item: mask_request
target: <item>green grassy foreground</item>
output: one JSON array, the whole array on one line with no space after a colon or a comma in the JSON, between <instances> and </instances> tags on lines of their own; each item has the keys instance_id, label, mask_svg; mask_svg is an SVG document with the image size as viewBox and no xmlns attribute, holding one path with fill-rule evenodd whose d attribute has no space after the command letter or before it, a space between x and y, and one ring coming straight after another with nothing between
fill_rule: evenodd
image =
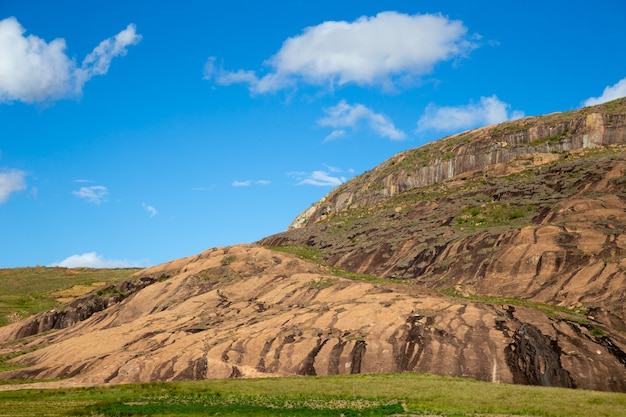
<instances>
[{"instance_id":1,"label":"green grassy foreground","mask_svg":"<svg viewBox=\"0 0 626 417\"><path fill-rule=\"evenodd\" d=\"M626 416L626 394L488 383L465 379L405 373L396 374L319 377L303 377L221 380L167 383L134 384L105 387L71 389L0 391L0 416L76 416L81 415L104 416L206 416L210 415L231 416L294 416L341 416L437 415L450 416L505 416L509 415L562 417L569 416Z\"/></svg>"}]
</instances>

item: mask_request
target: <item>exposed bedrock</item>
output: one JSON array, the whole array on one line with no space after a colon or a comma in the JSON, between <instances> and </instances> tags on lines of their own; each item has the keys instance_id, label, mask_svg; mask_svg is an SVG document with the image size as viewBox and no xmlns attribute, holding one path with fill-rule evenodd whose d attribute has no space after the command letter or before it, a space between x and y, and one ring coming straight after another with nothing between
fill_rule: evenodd
<instances>
[{"instance_id":1,"label":"exposed bedrock","mask_svg":"<svg viewBox=\"0 0 626 417\"><path fill-rule=\"evenodd\" d=\"M403 192L481 171L487 172L491 175L503 175L529 168L536 164L548 163L556 158L558 153L576 151L606 146L626 144L626 115L614 109L626 100L615 101L615 107L603 106L587 108L573 112L524 119L460 133L417 148L401 152L370 171L338 187L321 200L296 217L289 228L294 229L303 227L349 207L369 207Z\"/></svg>"},{"instance_id":2,"label":"exposed bedrock","mask_svg":"<svg viewBox=\"0 0 626 417\"><path fill-rule=\"evenodd\" d=\"M16 340L14 330L0 329L3 352L12 349L34 350L11 360L24 368L0 374L0 378L66 379L48 384L75 385L216 378L233 378L270 375L321 375L412 371L470 377L486 381L626 391L626 368L622 360L626 341L621 334L607 329L600 339L591 329L572 321L553 319L533 308L471 302L438 294L409 285L367 283L332 276L319 267L292 256L253 245L243 245L208 251L173 268L168 264L143 271L145 277L171 273L171 279L155 282L116 304L69 328Z\"/></svg>"}]
</instances>

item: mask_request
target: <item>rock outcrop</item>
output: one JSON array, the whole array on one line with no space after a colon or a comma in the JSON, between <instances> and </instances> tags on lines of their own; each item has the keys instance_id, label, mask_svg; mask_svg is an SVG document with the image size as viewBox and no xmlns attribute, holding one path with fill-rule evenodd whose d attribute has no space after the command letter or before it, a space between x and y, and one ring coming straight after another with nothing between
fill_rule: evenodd
<instances>
[{"instance_id":1,"label":"rock outcrop","mask_svg":"<svg viewBox=\"0 0 626 417\"><path fill-rule=\"evenodd\" d=\"M575 309L601 311L606 325L625 331L626 302L626 147L598 148L593 153L561 155L557 161L508 176L492 177L479 173L461 180L445 182L398 195L372 207L348 209L305 227L265 238L261 243L268 246L300 245L318 249L325 261L336 267L393 280L402 280L433 289L469 296L511 297Z\"/></svg>"},{"instance_id":2,"label":"rock outcrop","mask_svg":"<svg viewBox=\"0 0 626 417\"><path fill-rule=\"evenodd\" d=\"M350 207L368 207L405 191L434 184L487 169L491 175L502 175L526 167L528 163L544 163L551 160L555 153L574 151L626 143L626 99L620 99L603 105L584 108L580 110L539 117L530 117L457 134L423 146L400 153L372 170L335 189L320 201L300 214L290 225L290 229L299 228L324 218L329 215Z\"/></svg>"},{"instance_id":3,"label":"rock outcrop","mask_svg":"<svg viewBox=\"0 0 626 417\"><path fill-rule=\"evenodd\" d=\"M196 257L147 269L140 274L139 280L154 282L118 303L66 329L14 340L29 323L21 322L0 329L4 349L33 350L12 360L24 368L0 374L0 379L23 378L43 379L65 378L59 381L26 385L30 387L92 385L148 381L290 375L318 375L414 371L471 377L487 381L626 391L625 338L619 332L595 333L593 319L584 324L573 313L551 318L535 308L474 302L438 294L412 285L373 283L347 279L331 274L324 268L290 255L253 245L242 245L210 250ZM172 277L165 280L154 279L165 274Z\"/></svg>"}]
</instances>

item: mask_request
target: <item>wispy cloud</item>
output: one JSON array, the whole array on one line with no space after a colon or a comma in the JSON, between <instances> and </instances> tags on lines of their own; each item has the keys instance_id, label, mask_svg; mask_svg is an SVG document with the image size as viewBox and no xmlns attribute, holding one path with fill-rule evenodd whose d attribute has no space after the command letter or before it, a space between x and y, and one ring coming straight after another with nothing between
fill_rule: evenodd
<instances>
[{"instance_id":1,"label":"wispy cloud","mask_svg":"<svg viewBox=\"0 0 626 417\"><path fill-rule=\"evenodd\" d=\"M333 187L340 185L346 181L346 176L332 175L341 173L340 169L334 167L326 166L326 170L319 170L311 172L306 172L300 171L287 173L288 175L296 180L296 185L330 186Z\"/></svg>"},{"instance_id":2,"label":"wispy cloud","mask_svg":"<svg viewBox=\"0 0 626 417\"><path fill-rule=\"evenodd\" d=\"M95 252L89 252L87 253L72 255L59 262L51 264L50 266L56 267L77 268L75 267L98 268L117 268L140 267L145 267L149 265L149 260L116 260L106 259Z\"/></svg>"},{"instance_id":3,"label":"wispy cloud","mask_svg":"<svg viewBox=\"0 0 626 417\"><path fill-rule=\"evenodd\" d=\"M489 97L481 97L479 103L470 103L466 105L458 106L438 106L432 103L427 106L425 113L419 120L417 124L417 133L429 130L448 132L456 132L472 128L499 123L524 117L524 113L520 111L510 111L510 105L499 100L496 95Z\"/></svg>"},{"instance_id":4,"label":"wispy cloud","mask_svg":"<svg viewBox=\"0 0 626 417\"><path fill-rule=\"evenodd\" d=\"M232 184L233 187L248 187L253 185L264 186L271 184L271 181L267 180L258 180L254 181L250 180L246 180L244 181L234 181Z\"/></svg>"},{"instance_id":5,"label":"wispy cloud","mask_svg":"<svg viewBox=\"0 0 626 417\"><path fill-rule=\"evenodd\" d=\"M332 166L327 164L323 164L323 165L326 169L332 173L340 173L344 171L340 168ZM351 169L349 169L348 172L352 173L355 172Z\"/></svg>"},{"instance_id":6,"label":"wispy cloud","mask_svg":"<svg viewBox=\"0 0 626 417\"><path fill-rule=\"evenodd\" d=\"M142 205L143 209L147 211L149 213L150 217L151 218L159 214L158 213L157 209L153 206L145 203L142 203Z\"/></svg>"},{"instance_id":7,"label":"wispy cloud","mask_svg":"<svg viewBox=\"0 0 626 417\"><path fill-rule=\"evenodd\" d=\"M350 83L362 86L379 86L386 90L394 90L398 85L409 83L430 72L437 63L464 56L478 46L467 34L467 29L461 21L453 20L438 14L409 15L395 12L383 12L371 17L364 16L352 22L340 21L329 21L304 29L302 34L287 39L277 53L267 61L271 71L262 76L250 70L228 71L217 65L215 57L210 57L205 64L204 78L215 81L218 85L228 85L238 83L246 84L252 93L258 94L269 93L296 86L301 83L330 88Z\"/></svg>"},{"instance_id":8,"label":"wispy cloud","mask_svg":"<svg viewBox=\"0 0 626 417\"><path fill-rule=\"evenodd\" d=\"M192 188L192 191L209 191L214 189L216 187L213 185L209 185L211 186L204 186L196 187Z\"/></svg>"},{"instance_id":9,"label":"wispy cloud","mask_svg":"<svg viewBox=\"0 0 626 417\"><path fill-rule=\"evenodd\" d=\"M22 171L15 169L0 169L0 205L6 202L11 194L25 189L26 187L26 180L25 182L26 173Z\"/></svg>"},{"instance_id":10,"label":"wispy cloud","mask_svg":"<svg viewBox=\"0 0 626 417\"><path fill-rule=\"evenodd\" d=\"M620 98L626 96L626 78L623 78L615 84L611 86L607 86L603 91L602 95L598 97L591 97L584 101L583 106L591 106L600 104Z\"/></svg>"},{"instance_id":11,"label":"wispy cloud","mask_svg":"<svg viewBox=\"0 0 626 417\"><path fill-rule=\"evenodd\" d=\"M106 74L112 59L126 53L128 46L136 44L142 39L136 32L135 25L131 24L118 34L101 42L83 61L80 67L77 67L75 61L66 55L66 41L61 38L55 39L48 43L44 40L32 34L25 36L25 30L14 16L0 21L0 54L3 58L3 65L0 65L0 102L20 101L30 103L52 101L81 94L84 84L94 76Z\"/></svg>"},{"instance_id":12,"label":"wispy cloud","mask_svg":"<svg viewBox=\"0 0 626 417\"><path fill-rule=\"evenodd\" d=\"M92 77L96 75L103 75L107 73L113 58L126 55L128 46L135 45L141 41L142 36L136 33L136 26L130 23L126 28L113 37L104 40L89 54L85 58L82 63L81 68L76 71L77 84L81 86Z\"/></svg>"},{"instance_id":13,"label":"wispy cloud","mask_svg":"<svg viewBox=\"0 0 626 417\"><path fill-rule=\"evenodd\" d=\"M367 125L373 131L380 136L394 140L400 140L405 138L406 134L395 127L394 123L386 116L375 112L369 108L361 104L350 105L345 100L341 100L337 105L324 109L326 116L316 122L321 126L336 128L326 137L325 141L331 140L346 135L346 129L357 129L363 124Z\"/></svg>"},{"instance_id":14,"label":"wispy cloud","mask_svg":"<svg viewBox=\"0 0 626 417\"><path fill-rule=\"evenodd\" d=\"M105 187L100 185L95 185L97 186L82 187L78 190L73 191L72 194L87 201L95 204L99 204L108 200L109 190Z\"/></svg>"},{"instance_id":15,"label":"wispy cloud","mask_svg":"<svg viewBox=\"0 0 626 417\"><path fill-rule=\"evenodd\" d=\"M335 129L329 134L325 137L324 142L330 141L346 136L347 132L345 129Z\"/></svg>"}]
</instances>

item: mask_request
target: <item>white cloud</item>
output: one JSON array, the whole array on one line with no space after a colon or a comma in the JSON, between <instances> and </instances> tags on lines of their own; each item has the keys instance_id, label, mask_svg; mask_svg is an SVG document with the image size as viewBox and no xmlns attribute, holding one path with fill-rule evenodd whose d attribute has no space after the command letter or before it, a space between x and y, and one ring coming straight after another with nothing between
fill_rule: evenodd
<instances>
[{"instance_id":1,"label":"white cloud","mask_svg":"<svg viewBox=\"0 0 626 417\"><path fill-rule=\"evenodd\" d=\"M346 178L342 176L332 176L327 172L322 170L318 170L311 173L303 172L292 172L287 175L291 176L297 180L297 185L331 186L337 186L345 182Z\"/></svg>"},{"instance_id":2,"label":"white cloud","mask_svg":"<svg viewBox=\"0 0 626 417\"><path fill-rule=\"evenodd\" d=\"M91 252L78 255L73 255L68 257L60 262L49 265L55 267L59 267L74 268L78 267L95 268L118 268L139 267L143 267L147 266L149 262L145 260L134 261L124 260L112 260L106 259L94 252Z\"/></svg>"},{"instance_id":3,"label":"white cloud","mask_svg":"<svg viewBox=\"0 0 626 417\"><path fill-rule=\"evenodd\" d=\"M306 28L300 35L287 39L277 53L266 62L271 71L262 76L248 70L228 71L215 66L215 57L209 58L205 66L204 79L214 79L217 84L226 85L237 83L247 84L252 93L269 93L293 87L299 82L332 88L350 83L365 86L379 86L385 89L394 89L398 83L413 81L430 72L437 63L465 55L478 46L467 37L467 30L461 21L452 20L437 14L409 15L391 11L380 13L372 17L364 16L352 22L340 21L327 21L319 25Z\"/></svg>"},{"instance_id":4,"label":"white cloud","mask_svg":"<svg viewBox=\"0 0 626 417\"><path fill-rule=\"evenodd\" d=\"M14 16L0 21L0 54L3 58L0 62L0 102L9 102L17 100L27 103L43 102L73 96L81 93L84 83L95 75L101 75L107 72L112 58L126 53L126 47L138 43L142 37L136 34L135 26L131 24L124 30L113 37L102 41L85 59L79 69L74 61L66 55L66 41L61 38L55 39L48 43L44 40L32 34L24 36L25 30Z\"/></svg>"},{"instance_id":5,"label":"white cloud","mask_svg":"<svg viewBox=\"0 0 626 417\"><path fill-rule=\"evenodd\" d=\"M232 184L233 187L247 187L253 185L265 186L270 184L272 182L268 180L257 180L255 181L247 180L245 181L234 181Z\"/></svg>"},{"instance_id":6,"label":"white cloud","mask_svg":"<svg viewBox=\"0 0 626 417\"><path fill-rule=\"evenodd\" d=\"M460 131L467 129L499 123L524 117L524 113L520 111L509 112L510 105L499 100L496 95L489 97L481 97L480 103L472 103L461 106L440 107L431 103L427 107L424 114L419 120L417 126L417 132L422 132L428 130L443 131L447 132Z\"/></svg>"},{"instance_id":7,"label":"white cloud","mask_svg":"<svg viewBox=\"0 0 626 417\"><path fill-rule=\"evenodd\" d=\"M107 201L109 193L108 189L104 186L96 185L97 186L82 187L78 190L71 192L78 197L86 200L92 203L99 204L105 201Z\"/></svg>"},{"instance_id":8,"label":"white cloud","mask_svg":"<svg viewBox=\"0 0 626 417\"><path fill-rule=\"evenodd\" d=\"M326 164L323 164L326 169L332 173L338 173L342 172L342 169ZM352 172L353 170L351 169L348 171Z\"/></svg>"},{"instance_id":9,"label":"white cloud","mask_svg":"<svg viewBox=\"0 0 626 417\"><path fill-rule=\"evenodd\" d=\"M584 101L583 106L591 106L600 104L616 99L626 96L626 78L623 78L614 85L606 87L600 97L591 97Z\"/></svg>"},{"instance_id":10,"label":"white cloud","mask_svg":"<svg viewBox=\"0 0 626 417\"><path fill-rule=\"evenodd\" d=\"M26 173L22 171L14 169L5 169L0 171L0 204L2 204L7 201L7 200L12 193L26 189L26 184L25 179Z\"/></svg>"},{"instance_id":11,"label":"white cloud","mask_svg":"<svg viewBox=\"0 0 626 417\"><path fill-rule=\"evenodd\" d=\"M203 79L210 80L214 78L217 83L221 85L228 85L238 83L244 83L253 84L258 82L257 76L255 75L254 71L248 71L240 70L231 72L225 71L220 67L218 68L215 63L216 59L215 57L209 57L205 65L203 73Z\"/></svg>"},{"instance_id":12,"label":"white cloud","mask_svg":"<svg viewBox=\"0 0 626 417\"><path fill-rule=\"evenodd\" d=\"M361 104L350 105L344 99L335 106L323 109L327 116L318 120L318 124L322 126L334 127L336 129L328 135L325 140L330 140L345 135L345 128L357 129L362 122L365 123L380 136L395 140L400 140L405 138L406 134L396 128L391 120L382 114L376 113L367 107Z\"/></svg>"},{"instance_id":13,"label":"white cloud","mask_svg":"<svg viewBox=\"0 0 626 417\"><path fill-rule=\"evenodd\" d=\"M150 218L154 217L154 216L158 215L158 211L157 210L154 206L144 203L142 203L142 207L150 214Z\"/></svg>"},{"instance_id":14,"label":"white cloud","mask_svg":"<svg viewBox=\"0 0 626 417\"><path fill-rule=\"evenodd\" d=\"M346 130L342 129L335 129L329 134L325 137L324 142L330 141L343 137L347 134Z\"/></svg>"},{"instance_id":15,"label":"white cloud","mask_svg":"<svg viewBox=\"0 0 626 417\"><path fill-rule=\"evenodd\" d=\"M86 56L82 63L81 68L76 70L76 77L78 85L81 89L83 84L95 75L103 75L107 73L112 59L118 56L126 55L128 46L135 45L141 41L142 36L136 33L136 28L134 24L129 24L126 29L120 32L115 36L102 41L91 53Z\"/></svg>"}]
</instances>

